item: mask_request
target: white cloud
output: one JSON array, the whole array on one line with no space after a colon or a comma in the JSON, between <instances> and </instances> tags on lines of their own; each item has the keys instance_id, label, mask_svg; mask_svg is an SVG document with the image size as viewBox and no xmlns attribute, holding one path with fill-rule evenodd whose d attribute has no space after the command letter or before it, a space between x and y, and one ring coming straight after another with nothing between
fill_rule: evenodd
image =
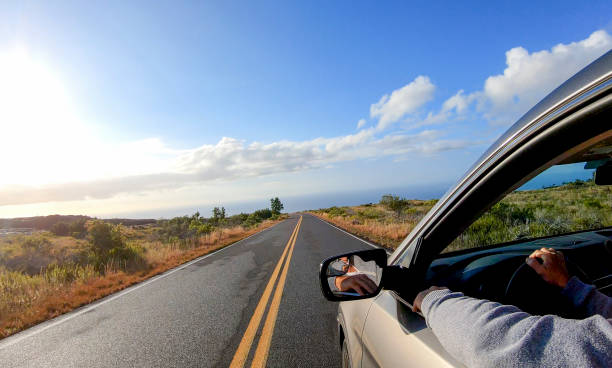
<instances>
[{"instance_id":1,"label":"white cloud","mask_svg":"<svg viewBox=\"0 0 612 368\"><path fill-rule=\"evenodd\" d=\"M401 88L393 91L390 95L386 94L376 103L371 105L370 110L371 118L379 118L377 129L382 130L387 128L392 124L399 121L408 114L415 113L425 104L433 99L433 95L435 91L435 86L427 76L417 76L412 82Z\"/></svg>"},{"instance_id":2,"label":"white cloud","mask_svg":"<svg viewBox=\"0 0 612 368\"><path fill-rule=\"evenodd\" d=\"M445 140L441 132L429 130L414 134L391 134L381 137L376 137L374 127L349 135L331 138L318 138L306 141L282 141L266 144L256 142L248 144L244 140L224 137L216 145L204 145L193 150L174 151L174 167L169 171L149 174L116 176L105 179L59 183L37 186L15 185L6 185L0 188L0 206L57 201L68 201L110 198L120 194L148 193L152 191L175 190L189 185L249 178L327 167L332 164L360 159L399 155L410 153L426 154L464 148L475 143L462 140ZM160 151L166 154L171 150L157 141L146 146L149 151L157 145Z\"/></svg>"},{"instance_id":3,"label":"white cloud","mask_svg":"<svg viewBox=\"0 0 612 368\"><path fill-rule=\"evenodd\" d=\"M612 48L612 38L605 30L598 30L582 41L556 45L550 50L535 51L531 53L523 47L516 47L506 52L506 67L502 74L490 76L485 81L481 97L485 106L485 117L494 124L511 124L530 108L554 89L580 70Z\"/></svg>"},{"instance_id":4,"label":"white cloud","mask_svg":"<svg viewBox=\"0 0 612 368\"><path fill-rule=\"evenodd\" d=\"M475 93L468 95L464 95L464 90L459 90L456 94L448 99L443 103L442 110L444 112L454 111L458 114L461 114L466 111L469 105L479 96Z\"/></svg>"},{"instance_id":5,"label":"white cloud","mask_svg":"<svg viewBox=\"0 0 612 368\"><path fill-rule=\"evenodd\" d=\"M422 119L416 113L406 118L412 121L410 128L446 123L453 120L462 119L468 114L474 113L493 125L510 125L553 90L576 73L612 48L612 36L603 30L597 30L584 40L565 44L559 44L548 50L530 52L522 47L515 47L506 52L506 67L501 74L489 76L485 81L482 89L470 93L460 90L444 102L438 112L430 111ZM399 113L381 115L381 122L397 121L389 116L397 117ZM377 105L372 105L371 111L374 111L374 106L384 105L390 101L386 94Z\"/></svg>"},{"instance_id":6,"label":"white cloud","mask_svg":"<svg viewBox=\"0 0 612 368\"><path fill-rule=\"evenodd\" d=\"M460 149L484 142L445 138L450 134L434 130L427 130L409 134L395 130L382 133L398 121L408 122L411 129L439 124L468 117L475 117L493 124L510 124L558 85L612 47L612 37L601 29L580 42L558 45L549 50L530 52L520 46L506 52L506 69L501 73L487 78L482 89L469 93L461 90L443 102L438 111L422 111L423 106L432 100L436 87L427 76L419 76L410 83L384 96L370 107L370 117L377 120L376 127L366 128L366 119L358 120L356 134L302 141L283 140L271 143L249 142L233 138L224 138L215 144L184 150L169 149L162 140L154 138L125 143L107 142L95 132L85 129L71 108L69 96L49 72L33 64L9 61L6 75L18 75L29 83L23 84L19 78L11 84L24 90L18 97L25 101L22 105L12 102L16 98L13 89L0 86L1 121L8 122L7 116L20 124L3 124L5 145L0 146L0 156L20 158L7 161L9 175L0 178L0 206L57 201L115 198L120 195L176 191L189 186L231 181L328 167L337 163L388 156L427 155L438 152ZM31 99L30 91L41 91L40 86L46 87L37 99L44 102L47 95L55 103L45 105L48 109L36 114L24 114ZM28 78L35 71L41 78Z\"/></svg>"}]
</instances>

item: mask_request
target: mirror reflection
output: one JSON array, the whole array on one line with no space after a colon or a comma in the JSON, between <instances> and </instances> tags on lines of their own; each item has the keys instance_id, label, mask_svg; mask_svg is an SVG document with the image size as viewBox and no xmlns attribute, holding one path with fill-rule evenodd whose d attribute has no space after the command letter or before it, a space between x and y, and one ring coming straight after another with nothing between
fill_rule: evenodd
<instances>
[{"instance_id":1,"label":"mirror reflection","mask_svg":"<svg viewBox=\"0 0 612 368\"><path fill-rule=\"evenodd\" d=\"M380 284L382 275L382 268L376 263L374 259L366 260L358 255L349 255L351 256L340 257L330 262L326 271L330 290L336 296L364 296L376 293Z\"/></svg>"}]
</instances>

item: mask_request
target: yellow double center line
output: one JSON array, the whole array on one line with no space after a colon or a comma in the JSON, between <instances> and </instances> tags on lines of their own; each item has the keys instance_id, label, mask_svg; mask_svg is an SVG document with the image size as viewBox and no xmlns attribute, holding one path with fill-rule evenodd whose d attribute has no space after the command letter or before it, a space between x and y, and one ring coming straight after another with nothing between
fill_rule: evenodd
<instances>
[{"instance_id":1,"label":"yellow double center line","mask_svg":"<svg viewBox=\"0 0 612 368\"><path fill-rule=\"evenodd\" d=\"M271 303L255 353L251 367L264 367L266 363L270 347L272 336L276 321L286 278L294 247L301 224L302 220L301 215L284 250L258 303L236 352L230 364L230 368L242 368L245 364L257 331L259 327L275 283L284 261L284 266Z\"/></svg>"}]
</instances>

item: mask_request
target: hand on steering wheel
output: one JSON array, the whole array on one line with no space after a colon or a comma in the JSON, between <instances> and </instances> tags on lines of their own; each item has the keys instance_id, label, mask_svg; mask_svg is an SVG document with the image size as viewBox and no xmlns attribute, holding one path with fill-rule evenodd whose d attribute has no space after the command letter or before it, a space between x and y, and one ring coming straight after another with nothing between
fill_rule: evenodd
<instances>
[{"instance_id":1,"label":"hand on steering wheel","mask_svg":"<svg viewBox=\"0 0 612 368\"><path fill-rule=\"evenodd\" d=\"M563 253L552 248L542 248L533 252L526 260L527 265L531 267L543 280L550 284L563 288L567 285L570 277L567 269Z\"/></svg>"}]
</instances>

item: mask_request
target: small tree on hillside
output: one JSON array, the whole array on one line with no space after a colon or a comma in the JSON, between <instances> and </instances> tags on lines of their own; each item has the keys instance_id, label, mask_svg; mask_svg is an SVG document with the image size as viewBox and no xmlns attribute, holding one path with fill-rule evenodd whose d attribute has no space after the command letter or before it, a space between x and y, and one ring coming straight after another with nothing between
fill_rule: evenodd
<instances>
[{"instance_id":1,"label":"small tree on hillside","mask_svg":"<svg viewBox=\"0 0 612 368\"><path fill-rule=\"evenodd\" d=\"M271 211L275 214L279 215L284 208L284 207L279 198L277 197L271 199Z\"/></svg>"},{"instance_id":2,"label":"small tree on hillside","mask_svg":"<svg viewBox=\"0 0 612 368\"><path fill-rule=\"evenodd\" d=\"M89 230L90 241L94 251L98 255L105 256L114 248L124 248L125 246L124 240L120 230L120 226L108 224L99 220L95 220Z\"/></svg>"},{"instance_id":3,"label":"small tree on hillside","mask_svg":"<svg viewBox=\"0 0 612 368\"><path fill-rule=\"evenodd\" d=\"M68 235L70 230L68 224L67 224L63 222L58 222L51 227L50 231L54 234L58 236L64 236Z\"/></svg>"},{"instance_id":4,"label":"small tree on hillside","mask_svg":"<svg viewBox=\"0 0 612 368\"><path fill-rule=\"evenodd\" d=\"M214 207L213 210L213 215L212 222L216 225L222 223L226 216L226 212L224 207L218 208L220 207Z\"/></svg>"},{"instance_id":5,"label":"small tree on hillside","mask_svg":"<svg viewBox=\"0 0 612 368\"><path fill-rule=\"evenodd\" d=\"M394 196L390 194L383 195L380 203L396 213L396 216L399 218L401 215L404 208L408 207L408 201L398 196Z\"/></svg>"},{"instance_id":6,"label":"small tree on hillside","mask_svg":"<svg viewBox=\"0 0 612 368\"><path fill-rule=\"evenodd\" d=\"M84 219L80 219L69 224L69 235L76 238L84 238L87 234L86 220Z\"/></svg>"}]
</instances>

